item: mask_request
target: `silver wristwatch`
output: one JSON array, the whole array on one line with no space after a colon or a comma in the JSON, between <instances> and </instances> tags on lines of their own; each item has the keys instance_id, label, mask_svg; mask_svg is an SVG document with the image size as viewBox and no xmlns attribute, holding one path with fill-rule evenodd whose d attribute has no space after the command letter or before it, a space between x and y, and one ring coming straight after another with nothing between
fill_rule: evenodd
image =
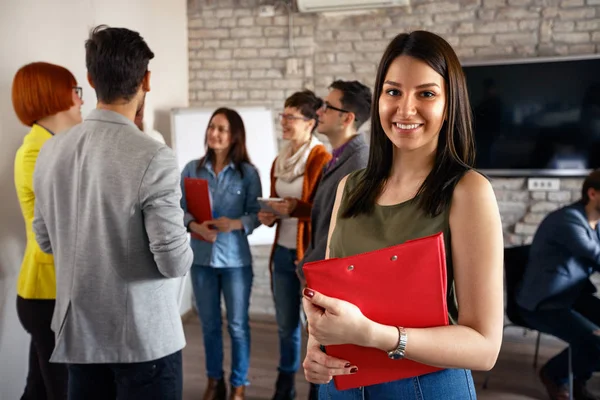
<instances>
[{"instance_id":1,"label":"silver wristwatch","mask_svg":"<svg viewBox=\"0 0 600 400\"><path fill-rule=\"evenodd\" d=\"M405 357L405 353L407 342L407 334L405 328L401 327L397 327L399 334L399 341L396 349L388 352L388 356L390 359L397 360L403 359Z\"/></svg>"}]
</instances>

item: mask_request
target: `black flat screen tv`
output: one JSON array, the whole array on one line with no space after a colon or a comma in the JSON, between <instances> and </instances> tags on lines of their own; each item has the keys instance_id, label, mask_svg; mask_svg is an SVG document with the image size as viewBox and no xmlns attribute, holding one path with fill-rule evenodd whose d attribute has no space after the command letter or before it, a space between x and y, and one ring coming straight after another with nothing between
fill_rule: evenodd
<instances>
[{"instance_id":1,"label":"black flat screen tv","mask_svg":"<svg viewBox=\"0 0 600 400\"><path fill-rule=\"evenodd\" d=\"M476 168L487 174L495 176L584 176L592 169L600 167L600 55L585 57L553 58L463 64L473 114L476 149Z\"/></svg>"}]
</instances>

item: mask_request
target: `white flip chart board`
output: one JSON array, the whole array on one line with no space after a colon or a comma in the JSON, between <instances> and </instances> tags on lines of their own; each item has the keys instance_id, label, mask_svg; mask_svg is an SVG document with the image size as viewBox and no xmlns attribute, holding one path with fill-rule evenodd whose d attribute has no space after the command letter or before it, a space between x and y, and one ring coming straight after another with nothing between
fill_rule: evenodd
<instances>
[{"instance_id":1,"label":"white flip chart board","mask_svg":"<svg viewBox=\"0 0 600 400\"><path fill-rule=\"evenodd\" d=\"M259 172L261 180L263 197L269 197L270 191L270 172L272 164L277 154L277 139L274 127L274 115L270 109L258 107L234 108L240 115L244 123L246 134L246 144L251 162L255 165ZM205 153L205 135L209 120L215 109L195 108L177 108L171 110L171 129L173 141L173 147L177 156L180 169L181 171L189 161L202 157ZM275 229L260 225L249 237L249 245L271 245L274 240Z\"/></svg>"}]
</instances>

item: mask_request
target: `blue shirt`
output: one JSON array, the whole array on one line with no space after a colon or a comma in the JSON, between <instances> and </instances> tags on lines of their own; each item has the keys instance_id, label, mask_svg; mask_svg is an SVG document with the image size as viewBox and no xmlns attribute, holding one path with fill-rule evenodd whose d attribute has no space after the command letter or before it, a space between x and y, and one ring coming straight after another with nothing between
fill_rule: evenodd
<instances>
[{"instance_id":1,"label":"blue shirt","mask_svg":"<svg viewBox=\"0 0 600 400\"><path fill-rule=\"evenodd\" d=\"M193 160L186 165L181 176L181 186L182 194L181 205L185 213L184 221L186 228L194 219L187 209L184 181L185 177L204 179L208 181L212 202L213 218L225 217L242 220L243 229L224 233L219 232L216 241L212 243L193 238L191 240L191 245L194 255L194 264L215 267L239 267L252 265L252 258L247 238L260 223L257 216L260 208L257 198L262 196L262 188L258 172L255 167L247 163L241 163L243 177L235 168L233 163L228 164L217 176L214 172L212 165L209 160L198 170L199 160Z\"/></svg>"}]
</instances>

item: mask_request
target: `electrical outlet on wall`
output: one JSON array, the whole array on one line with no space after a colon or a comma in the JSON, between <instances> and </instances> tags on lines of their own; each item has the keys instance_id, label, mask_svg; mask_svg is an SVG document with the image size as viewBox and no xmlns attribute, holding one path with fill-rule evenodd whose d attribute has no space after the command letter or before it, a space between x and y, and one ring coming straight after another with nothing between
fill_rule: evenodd
<instances>
[{"instance_id":1,"label":"electrical outlet on wall","mask_svg":"<svg viewBox=\"0 0 600 400\"><path fill-rule=\"evenodd\" d=\"M286 61L286 75L298 75L299 73L298 59L296 58L288 58Z\"/></svg>"},{"instance_id":2,"label":"electrical outlet on wall","mask_svg":"<svg viewBox=\"0 0 600 400\"><path fill-rule=\"evenodd\" d=\"M275 6L271 5L263 5L259 7L259 17L273 17L275 14Z\"/></svg>"},{"instance_id":3,"label":"electrical outlet on wall","mask_svg":"<svg viewBox=\"0 0 600 400\"><path fill-rule=\"evenodd\" d=\"M528 191L555 191L560 189L560 180L557 178L528 178Z\"/></svg>"}]
</instances>

